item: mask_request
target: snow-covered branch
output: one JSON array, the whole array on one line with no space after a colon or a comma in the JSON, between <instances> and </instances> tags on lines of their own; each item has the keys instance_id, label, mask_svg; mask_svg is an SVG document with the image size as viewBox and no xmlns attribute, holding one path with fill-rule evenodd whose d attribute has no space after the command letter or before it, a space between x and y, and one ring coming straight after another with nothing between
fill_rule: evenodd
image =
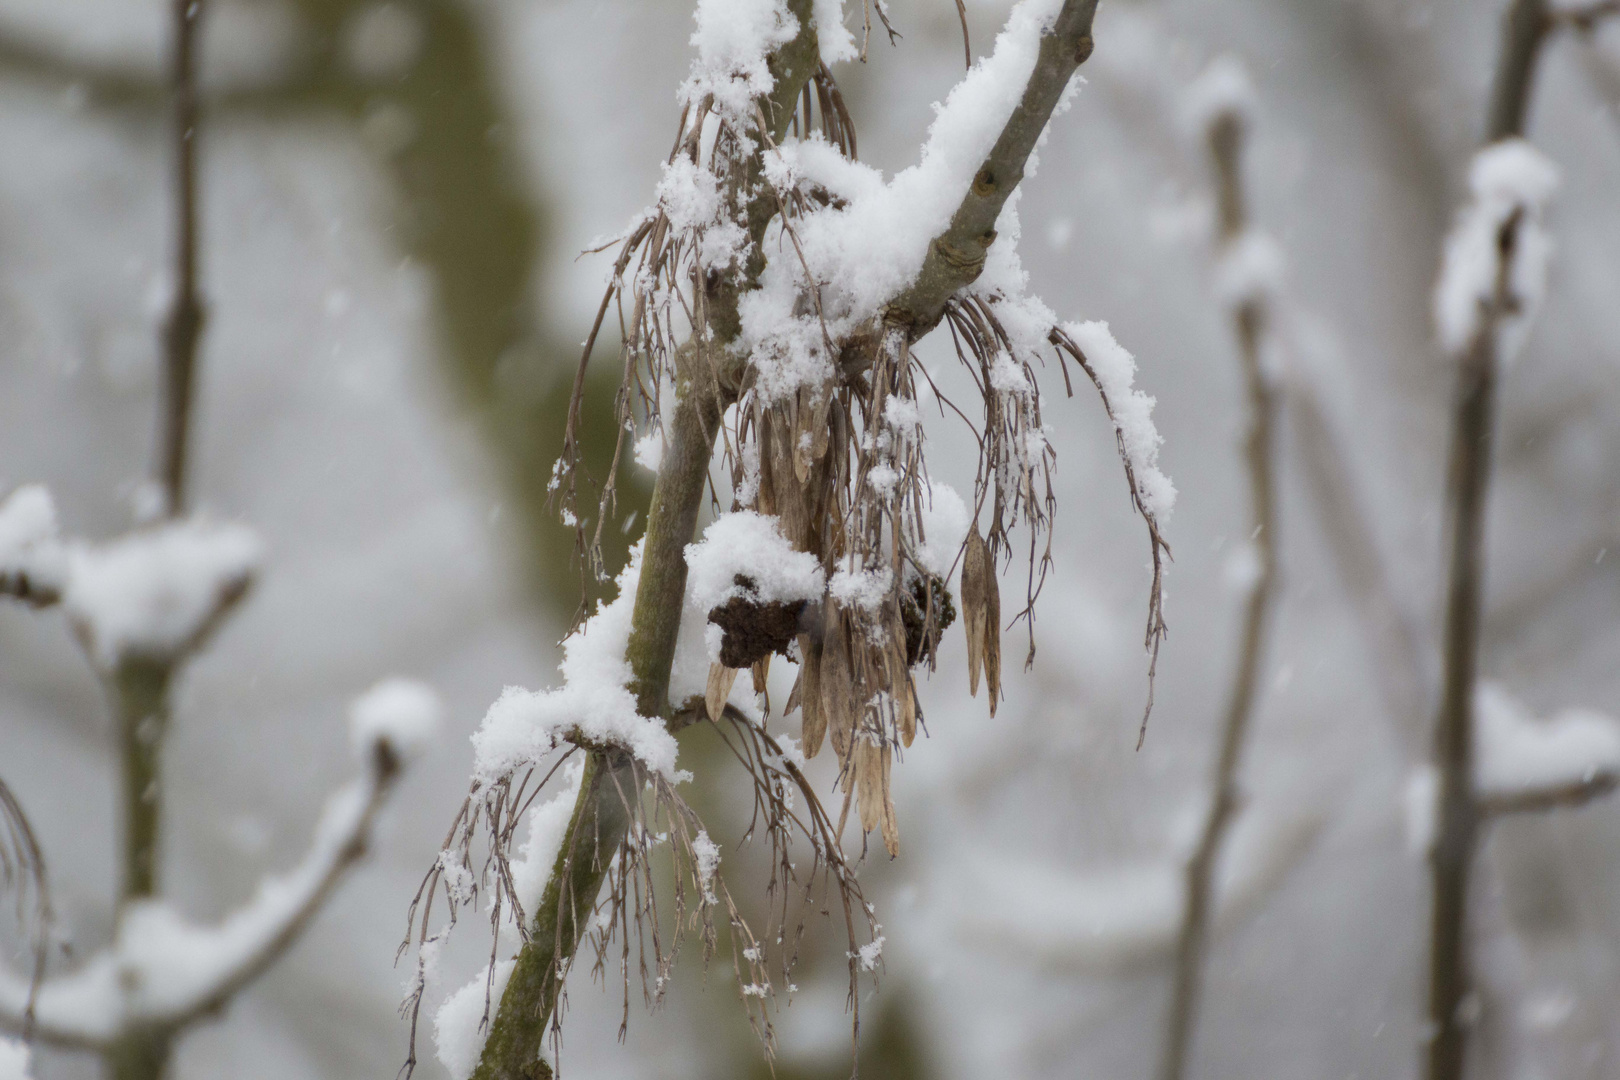
<instances>
[{"instance_id":1,"label":"snow-covered branch","mask_svg":"<svg viewBox=\"0 0 1620 1080\"><path fill-rule=\"evenodd\" d=\"M128 904L121 914L115 944L70 974L46 980L34 996L32 1030L43 1042L105 1051L135 1033L176 1031L223 1009L233 996L277 960L309 924L346 872L366 854L378 813L408 763L419 751L436 724L437 702L431 691L417 683L390 678L355 701L350 717L351 737L364 774L329 800L304 859L291 872L266 878L248 903L212 927L193 924L163 901L145 900ZM30 980L0 970L0 1026L22 1032L28 1023Z\"/></svg>"},{"instance_id":2,"label":"snow-covered branch","mask_svg":"<svg viewBox=\"0 0 1620 1080\"><path fill-rule=\"evenodd\" d=\"M953 165L978 166L946 190L963 192L946 229L933 237L915 281L889 304L890 315L923 329L937 324L951 295L978 278L995 238L1002 210L1022 178L1051 118L1067 100L1074 72L1093 52L1092 24L1098 0L1067 0L1053 16L1029 3L1016 12L996 51L1020 29L1019 17L1034 22L1047 20L1030 58L1026 41L1022 54L1009 51L1002 63L1028 71L1027 77L1002 80L1000 95L1018 94L1017 103L1002 120L993 112L976 123L937 124L935 130L958 138L989 122L996 133L994 145L978 161L957 157ZM995 98L986 96L985 102L993 111Z\"/></svg>"},{"instance_id":3,"label":"snow-covered branch","mask_svg":"<svg viewBox=\"0 0 1620 1080\"><path fill-rule=\"evenodd\" d=\"M102 543L61 538L52 497L42 485L27 485L12 492L0 506L0 593L39 606L60 602L96 669L110 675L128 660L171 665L199 649L250 587L262 558L262 543L246 526L192 518L161 522Z\"/></svg>"},{"instance_id":4,"label":"snow-covered branch","mask_svg":"<svg viewBox=\"0 0 1620 1080\"><path fill-rule=\"evenodd\" d=\"M64 558L58 539L58 528L54 505L47 489L40 485L27 485L14 490L0 505L0 596L8 596L37 607L47 606L60 601L65 573Z\"/></svg>"},{"instance_id":5,"label":"snow-covered branch","mask_svg":"<svg viewBox=\"0 0 1620 1080\"><path fill-rule=\"evenodd\" d=\"M1475 785L1481 811L1493 815L1579 806L1614 791L1620 784L1620 721L1589 709L1568 709L1541 720L1497 683L1485 682L1475 696L1477 754L1475 761Z\"/></svg>"},{"instance_id":6,"label":"snow-covered branch","mask_svg":"<svg viewBox=\"0 0 1620 1080\"><path fill-rule=\"evenodd\" d=\"M788 656L800 669L787 709L800 711L806 754L831 743L847 802L894 856L899 835L890 770L920 726L913 669L933 661L942 630L956 617L947 579L968 554L960 596L977 663L998 697L1000 609L993 583L1019 524L1031 531L1027 619L1050 561L1053 452L1036 373L1054 357L1077 359L1103 393L1137 508L1147 520L1156 570L1146 640L1154 656L1164 632L1158 576L1168 549L1159 533L1175 491L1158 467L1151 398L1134 387L1135 362L1099 322L1065 324L1031 295L1017 253L1016 185L1031 172L1045 127L1077 88L1072 74L1089 53L1095 0L1023 0L996 43L940 106L917 164L890 178L853 159L853 132L829 67L856 54L838 3L819 0L698 0L692 74L680 91L683 119L653 205L627 228L575 385L563 451L551 483L562 519L578 528L579 550L601 568L578 489L580 397L591 344L618 297L625 336L614 462L633 439L662 447L645 538L612 603L603 605L568 644L560 686L540 692L507 690L479 730L474 790L452 835L464 837L482 820L499 864L510 839L510 801L566 742L588 755L570 826L580 852L556 863L471 1073L480 1078L528 1076L534 1069L590 905L610 882L608 853L641 843L635 797L649 778L667 800L682 777L670 731L687 719L671 702L703 701L703 714L720 723L745 665L761 692L772 655ZM919 404L929 390L912 344L945 319L986 406L972 504L929 480ZM704 542L691 545L717 439L723 434L732 485ZM598 539L614 503L610 480L592 501Z\"/></svg>"},{"instance_id":7,"label":"snow-covered branch","mask_svg":"<svg viewBox=\"0 0 1620 1080\"><path fill-rule=\"evenodd\" d=\"M1549 27L1546 0L1513 0L1505 16L1483 146L1468 177L1474 197L1447 243L1435 304L1441 340L1458 367L1445 506L1446 582L1441 665L1443 680L1436 724L1434 841L1429 850L1431 898L1427 1018L1433 1034L1422 1047L1425 1080L1460 1080L1470 1033L1463 1005L1471 990L1468 933L1469 881L1482 822L1475 782L1475 694L1477 690L1484 562L1485 509L1491 473L1499 366L1523 341L1531 312L1541 295L1549 246L1539 227L1539 212L1556 185L1557 170L1522 139L1536 67Z\"/></svg>"}]
</instances>

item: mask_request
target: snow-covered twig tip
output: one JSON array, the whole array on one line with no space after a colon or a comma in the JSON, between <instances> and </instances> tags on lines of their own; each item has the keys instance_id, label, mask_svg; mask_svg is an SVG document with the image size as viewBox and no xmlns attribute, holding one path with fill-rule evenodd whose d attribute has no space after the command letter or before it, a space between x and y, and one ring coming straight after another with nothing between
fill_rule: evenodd
<instances>
[{"instance_id":1,"label":"snow-covered twig tip","mask_svg":"<svg viewBox=\"0 0 1620 1080\"><path fill-rule=\"evenodd\" d=\"M1471 198L1446 241L1443 265L1434 300L1440 342L1449 355L1458 355L1473 346L1483 333L1495 332L1501 360L1511 360L1522 346L1542 299L1553 244L1542 226L1543 211L1560 183L1557 166L1525 139L1508 139L1489 145L1475 155L1469 174Z\"/></svg>"},{"instance_id":2,"label":"snow-covered twig tip","mask_svg":"<svg viewBox=\"0 0 1620 1080\"><path fill-rule=\"evenodd\" d=\"M0 506L0 593L40 607L60 602L96 667L110 672L127 659L169 664L200 648L249 588L262 560L263 544L252 530L240 524L214 522L201 517L165 521L98 544L60 536L54 503L46 487L29 484L12 492Z\"/></svg>"}]
</instances>

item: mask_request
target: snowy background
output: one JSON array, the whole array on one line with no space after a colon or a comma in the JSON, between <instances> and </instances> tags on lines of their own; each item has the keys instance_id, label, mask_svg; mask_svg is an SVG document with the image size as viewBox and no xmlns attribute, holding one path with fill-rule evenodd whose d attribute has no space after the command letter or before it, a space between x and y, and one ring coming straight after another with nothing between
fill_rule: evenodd
<instances>
[{"instance_id":1,"label":"snowy background","mask_svg":"<svg viewBox=\"0 0 1620 1080\"><path fill-rule=\"evenodd\" d=\"M865 876L887 938L883 983L863 1007L863 1069L883 1078L1149 1077L1159 1051L1178 867L1196 832L1236 645L1246 480L1241 464L1242 382L1229 322L1211 289L1210 170L1184 118L1185 89L1214 55L1245 61L1260 97L1248 172L1254 219L1279 239L1289 262L1275 346L1287 378L1280 517L1283 592L1242 777L1250 799L1231 840L1193 1072L1199 1079L1407 1077L1415 1070L1428 902L1402 804L1434 708L1440 496L1451 380L1430 321L1432 282L1484 113L1500 5L1462 0L1106 0L1076 106L1055 123L1021 204L1031 285L1063 318L1105 319L1138 360L1179 492L1157 707L1144 749L1133 750L1144 684L1145 546L1096 400L1046 387L1059 456L1056 572L1040 602L1035 668L1022 674L1023 628L1007 633L1007 702L993 721L965 694L959 630L922 695L928 730L896 769L902 856L869 855ZM261 584L184 682L167 758L166 887L193 917L219 917L300 855L325 795L349 776L345 704L386 673L427 679L448 703L440 742L398 793L374 854L279 967L183 1044L177 1077L390 1077L404 1059L403 968L392 967L409 900L466 790L472 730L504 685L545 686L579 593L566 533L538 516L576 350L599 298L606 260L574 255L648 204L675 126L691 21L685 4L525 0L212 0L205 46L204 283L212 308L203 350L194 490L206 510L253 524L268 545ZM0 488L48 482L70 532L101 538L126 528L151 455L168 232L161 74L167 7L156 0L0 0ZM1589 41L1560 36L1545 54L1530 136L1564 173L1546 224L1557 246L1547 306L1503 388L1482 670L1544 717L1573 706L1620 710L1620 24ZM1496 825L1477 874L1477 950L1485 990L1481 1077L1620 1078L1620 800ZM0 766L39 826L66 926L80 955L109 938L117 774L105 704L60 615L0 607ZM574 975L562 1063L565 1076L766 1075L725 973L688 959L669 1005L616 1040L619 998ZM895 2L902 42L839 74L865 160L891 173L908 165L964 61L954 4ZM849 1068L840 938L821 931L782 1026L781 1077L832 1077ZM744 792L699 730L681 745L717 840L745 825ZM933 473L965 491L972 482L965 441L938 424ZM477 968L484 937L465 926L428 1007ZM968 3L974 54L988 50L1007 5ZM91 1059L44 1053L41 1080L93 1075ZM723 870L739 896L764 869L728 848ZM922 353L951 380L949 345L930 340ZM604 411L617 363L608 351L595 385Z\"/></svg>"}]
</instances>

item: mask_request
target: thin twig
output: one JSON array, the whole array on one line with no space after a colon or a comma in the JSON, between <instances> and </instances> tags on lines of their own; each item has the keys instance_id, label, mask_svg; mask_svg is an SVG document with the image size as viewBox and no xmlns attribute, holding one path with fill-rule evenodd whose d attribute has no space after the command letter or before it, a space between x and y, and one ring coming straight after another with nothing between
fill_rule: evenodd
<instances>
[{"instance_id":1,"label":"thin twig","mask_svg":"<svg viewBox=\"0 0 1620 1080\"><path fill-rule=\"evenodd\" d=\"M1469 1025L1464 1003L1472 987L1468 954L1467 894L1481 821L1479 801L1474 788L1474 699L1479 647L1485 509L1494 439L1498 324L1514 305L1507 269L1511 264L1521 217L1514 215L1500 229L1496 295L1481 315L1475 336L1457 359L1458 368L1445 513L1448 569L1443 638L1443 685L1435 732L1435 760L1440 778L1437 835L1429 855L1432 884L1427 1014L1430 1036L1422 1049L1424 1080L1462 1080ZM1539 51L1551 26L1546 0L1514 0L1507 12L1486 129L1486 144L1523 134Z\"/></svg>"},{"instance_id":2,"label":"thin twig","mask_svg":"<svg viewBox=\"0 0 1620 1080\"><path fill-rule=\"evenodd\" d=\"M1274 599L1278 547L1274 466L1275 392L1261 359L1263 336L1268 314L1263 299L1247 298L1235 305L1233 317L1248 397L1248 431L1245 446L1251 505L1251 547L1257 566L1246 600L1236 669L1221 730L1212 780L1211 800L1198 843L1185 868L1184 909L1176 944L1174 980L1159 1080L1181 1080L1185 1072L1196 1024L1207 943L1214 907L1215 872L1225 835L1241 803L1237 774L1252 716L1265 648L1265 629ZM1241 169L1246 120L1239 111L1218 114L1206 132L1217 178L1221 245L1226 248L1239 241L1250 226Z\"/></svg>"},{"instance_id":3,"label":"thin twig","mask_svg":"<svg viewBox=\"0 0 1620 1080\"><path fill-rule=\"evenodd\" d=\"M158 481L162 488L164 513L177 518L185 511L189 433L194 392L197 347L205 319L205 309L198 288L198 189L197 166L198 102L196 84L197 49L204 0L172 0L173 38L172 61L174 204L173 298L163 327L164 395L160 420Z\"/></svg>"}]
</instances>

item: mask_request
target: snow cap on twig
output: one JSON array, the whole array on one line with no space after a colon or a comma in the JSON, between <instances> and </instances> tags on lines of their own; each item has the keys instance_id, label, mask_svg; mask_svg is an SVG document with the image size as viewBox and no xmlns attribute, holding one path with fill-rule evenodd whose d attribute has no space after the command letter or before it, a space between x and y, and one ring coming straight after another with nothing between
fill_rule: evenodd
<instances>
[{"instance_id":1,"label":"snow cap on twig","mask_svg":"<svg viewBox=\"0 0 1620 1080\"><path fill-rule=\"evenodd\" d=\"M351 703L349 714L350 741L357 755L366 757L377 744L384 744L398 757L408 760L418 756L436 734L442 713L442 704L436 692L425 683L408 678L390 677L380 681Z\"/></svg>"},{"instance_id":2,"label":"snow cap on twig","mask_svg":"<svg viewBox=\"0 0 1620 1080\"><path fill-rule=\"evenodd\" d=\"M242 525L188 518L133 532L103 544L74 543L69 545L63 603L95 662L109 670L130 657L169 662L198 647L225 614L245 594L260 563L263 547L255 532Z\"/></svg>"},{"instance_id":3,"label":"snow cap on twig","mask_svg":"<svg viewBox=\"0 0 1620 1080\"><path fill-rule=\"evenodd\" d=\"M20 1041L0 1037L0 1080L32 1080L29 1066L31 1054L28 1046Z\"/></svg>"},{"instance_id":4,"label":"snow cap on twig","mask_svg":"<svg viewBox=\"0 0 1620 1080\"><path fill-rule=\"evenodd\" d=\"M58 527L54 503L49 492L43 485L33 484L17 488L0 505L0 595L12 596L38 606L53 603L60 598L66 574L65 558L58 537Z\"/></svg>"},{"instance_id":5,"label":"snow cap on twig","mask_svg":"<svg viewBox=\"0 0 1620 1080\"><path fill-rule=\"evenodd\" d=\"M1201 138L1217 123L1230 118L1244 123L1251 118L1257 101L1257 95L1246 67L1238 57L1230 54L1222 54L1211 61L1187 91L1183 104L1184 123L1191 133Z\"/></svg>"},{"instance_id":6,"label":"snow cap on twig","mask_svg":"<svg viewBox=\"0 0 1620 1080\"><path fill-rule=\"evenodd\" d=\"M1521 347L1541 302L1553 245L1541 225L1543 212L1559 184L1559 170L1551 160L1524 139L1507 139L1486 147L1475 155L1469 174L1471 202L1464 208L1446 242L1442 271L1434 298L1435 316L1441 344L1451 356L1470 348L1480 333L1491 327L1498 329L1502 360L1511 360Z\"/></svg>"}]
</instances>

